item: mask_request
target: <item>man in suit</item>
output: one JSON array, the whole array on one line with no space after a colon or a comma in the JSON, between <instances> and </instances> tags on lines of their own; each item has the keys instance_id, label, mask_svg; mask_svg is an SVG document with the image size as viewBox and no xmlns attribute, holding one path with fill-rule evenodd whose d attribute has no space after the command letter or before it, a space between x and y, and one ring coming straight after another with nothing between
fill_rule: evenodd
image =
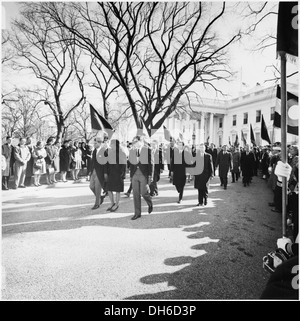
<instances>
[{"instance_id":1,"label":"man in suit","mask_svg":"<svg viewBox=\"0 0 300 321\"><path fill-rule=\"evenodd\" d=\"M151 196L159 195L158 194L158 188L157 183L160 179L160 174L164 167L163 163L162 150L162 149L158 147L158 142L155 140L154 139L151 143L152 149L152 156L154 159L154 169L153 180L150 185Z\"/></svg>"},{"instance_id":2,"label":"man in suit","mask_svg":"<svg viewBox=\"0 0 300 321\"><path fill-rule=\"evenodd\" d=\"M152 180L153 168L153 160L151 150L150 148L144 145L144 142L141 136L135 136L133 140L133 144L135 145L135 149L130 150L129 156L130 168L130 176L132 184L134 204L134 216L130 219L135 220L141 217L141 195L147 203L148 207L148 211L149 215L152 212L153 208L152 198L151 198L149 185Z\"/></svg>"},{"instance_id":3,"label":"man in suit","mask_svg":"<svg viewBox=\"0 0 300 321\"><path fill-rule=\"evenodd\" d=\"M26 174L27 162L30 160L31 156L30 152L28 148L25 144L26 143L26 139L24 138L20 138L20 141L18 145L14 147L15 168L14 173L14 185L15 183L14 189L17 189L18 187L25 188L26 186L24 185Z\"/></svg>"},{"instance_id":4,"label":"man in suit","mask_svg":"<svg viewBox=\"0 0 300 321\"><path fill-rule=\"evenodd\" d=\"M215 176L215 172L217 157L218 153L217 149L213 143L212 144L211 142L210 147L208 147L206 153L209 153L212 157L213 167L214 173L213 173Z\"/></svg>"},{"instance_id":5,"label":"man in suit","mask_svg":"<svg viewBox=\"0 0 300 321\"><path fill-rule=\"evenodd\" d=\"M228 177L228 171L232 169L232 160L231 153L227 151L227 145L223 145L222 148L222 150L218 153L216 165L216 168L219 167L219 175L221 183L221 186L224 186L225 191L227 188L228 180L227 175Z\"/></svg>"},{"instance_id":6,"label":"man in suit","mask_svg":"<svg viewBox=\"0 0 300 321\"><path fill-rule=\"evenodd\" d=\"M174 138L171 137L170 140L170 142L168 146L165 151L165 158L167 161L167 165L169 172L170 183L172 183L171 170L171 164L173 160L174 154L175 142Z\"/></svg>"},{"instance_id":7,"label":"man in suit","mask_svg":"<svg viewBox=\"0 0 300 321\"><path fill-rule=\"evenodd\" d=\"M209 180L213 175L213 167L212 156L208 153L205 152L205 144L201 143L198 150L196 150L197 175L195 175L194 186L194 188L198 189L198 206L202 206L204 200L204 205L207 205L207 201L208 193L207 185Z\"/></svg>"},{"instance_id":8,"label":"man in suit","mask_svg":"<svg viewBox=\"0 0 300 321\"><path fill-rule=\"evenodd\" d=\"M103 161L103 165L102 166L100 163L100 158L105 155L101 155L101 150L102 138L98 137L94 139L94 150L92 154L91 165L91 169L90 184L89 186L95 196L96 197L94 207L93 205L92 210L99 208L102 203L103 203L104 197L105 196L101 196L101 192L102 188L101 181L103 185L104 179L104 173L102 169L103 166L104 166L105 160L101 161L101 164Z\"/></svg>"}]
</instances>

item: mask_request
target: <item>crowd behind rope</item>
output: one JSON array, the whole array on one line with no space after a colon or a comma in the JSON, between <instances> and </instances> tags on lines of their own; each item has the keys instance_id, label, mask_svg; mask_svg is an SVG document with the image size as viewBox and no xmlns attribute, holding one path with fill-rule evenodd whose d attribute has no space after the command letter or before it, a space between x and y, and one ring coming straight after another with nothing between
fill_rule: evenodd
<instances>
[{"instance_id":1,"label":"crowd behind rope","mask_svg":"<svg viewBox=\"0 0 300 321\"><path fill-rule=\"evenodd\" d=\"M207 204L208 191L206 187L209 183L209 179L216 175L217 169L221 187L227 189L229 177L232 183L236 183L240 180L243 187L247 188L251 185L253 177L257 176L266 181L266 186L273 190L273 199L268 201L272 211L282 213L282 182L275 173L276 165L281 159L281 143L276 143L268 146L252 147L248 145L244 147L222 145L218 148L213 144L186 145L181 141L172 139L166 145L155 140L148 142L144 136L136 136L132 141L123 145L116 139L110 140L104 135L96 145L97 138L93 144L73 140L56 141L54 137L49 137L46 142L39 141L33 146L31 138L20 138L17 146L12 146L12 138L8 136L2 147L2 190L9 190L9 180L12 189L24 188L32 186L41 186L43 182L48 185L70 181L79 182L84 176L88 182L93 174L91 169L93 151L98 148L103 152L104 161L100 164L103 168L100 180L101 194L94 207L98 208L104 197L109 195L111 202L110 210L116 211L119 207L120 193L124 191L124 181L130 170L135 171L140 168L134 163L135 168L131 167L130 153L136 149L137 142L150 151L150 157L145 159L151 165L148 169L146 184L149 188L150 197L158 196L160 175L167 165L169 180L175 187L178 193L178 204L182 201L186 183L194 182L194 186L198 191L198 206ZM288 180L287 210L288 216L288 225L294 227L294 235L298 234L298 145L287 145L288 157L287 163L291 166L291 174ZM210 157L205 156L206 161L201 170L207 173L199 177L200 173L194 173L198 151L200 161L202 153ZM124 196L129 197L133 189L131 176L131 183ZM115 163L116 155L122 160ZM198 188L201 184L201 192ZM205 150L201 150L203 145ZM177 162L174 161L177 156ZM200 183L204 180L204 184Z\"/></svg>"}]
</instances>

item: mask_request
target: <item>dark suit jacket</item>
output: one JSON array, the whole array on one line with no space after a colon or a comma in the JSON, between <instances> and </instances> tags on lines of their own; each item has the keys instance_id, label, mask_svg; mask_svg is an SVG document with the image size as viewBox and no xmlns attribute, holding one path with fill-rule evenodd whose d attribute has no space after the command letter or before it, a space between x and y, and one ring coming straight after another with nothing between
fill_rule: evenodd
<instances>
[{"instance_id":1,"label":"dark suit jacket","mask_svg":"<svg viewBox=\"0 0 300 321\"><path fill-rule=\"evenodd\" d=\"M212 156L208 153L204 153L204 165L202 173L198 175L195 175L194 186L196 188L201 190L206 188L206 185L210 177L212 176L213 172L213 167ZM197 161L197 157L200 157L200 153L201 152L197 151L196 156L196 163Z\"/></svg>"},{"instance_id":2,"label":"dark suit jacket","mask_svg":"<svg viewBox=\"0 0 300 321\"><path fill-rule=\"evenodd\" d=\"M102 188L105 190L106 184L104 177L105 165L105 160L101 161L102 158L107 157L107 155L106 148L101 148L101 146L98 150L96 149L95 148L92 154L91 165L91 174L95 168L96 173Z\"/></svg>"},{"instance_id":3,"label":"dark suit jacket","mask_svg":"<svg viewBox=\"0 0 300 321\"><path fill-rule=\"evenodd\" d=\"M154 165L153 156L150 148L143 146L141 149L140 156L138 160L137 153L137 149L134 148L130 150L129 156L130 168L130 177L132 178L138 167L141 171L143 175L147 178L153 174L153 169Z\"/></svg>"}]
</instances>

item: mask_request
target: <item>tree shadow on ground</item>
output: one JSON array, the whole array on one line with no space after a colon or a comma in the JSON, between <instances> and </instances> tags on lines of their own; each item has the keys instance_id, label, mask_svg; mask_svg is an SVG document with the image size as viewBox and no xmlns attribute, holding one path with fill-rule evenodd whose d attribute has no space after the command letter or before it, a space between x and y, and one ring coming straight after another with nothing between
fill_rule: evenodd
<instances>
[{"instance_id":1,"label":"tree shadow on ground","mask_svg":"<svg viewBox=\"0 0 300 321\"><path fill-rule=\"evenodd\" d=\"M154 198L155 206L152 214L147 214L147 206L143 205L143 214L141 218L135 221L130 220L133 208L132 199L122 199L127 205L127 209L108 214L105 210L108 203L106 199L103 209L99 211L91 211L83 202L92 204L94 199L93 195L74 196L67 200L60 198L61 204L54 198L44 197L39 199L46 207L57 203L58 209L41 210L41 206L28 216L28 212L13 212L13 202L11 208L6 210L4 214L3 237L7 236L12 233L18 233L74 229L89 226L99 226L118 227L132 229L150 229L181 228L187 238L197 240L190 248L198 252L196 256L182 256L165 258L163 262L166 266L179 267L180 269L172 273L159 273L143 276L139 281L145 285L160 283L167 283L171 290L130 296L123 299L130 300L179 300L232 299L252 299L259 298L268 276L262 269L262 258L266 253L266 248L273 249L274 231L280 229L280 218L274 216L273 212L262 212L265 207L263 201L268 202L262 194L263 189L251 189L253 195L249 198L234 198L241 193L240 186L234 185L231 192L217 188L210 191L212 198L207 207L195 207L195 194L187 194L182 204L177 204L171 200L169 195L164 195ZM30 205L34 200L23 197L23 205ZM58 207L62 205L67 206L74 206L74 212L70 211L70 207L63 209ZM22 209L22 198L15 209ZM177 195L174 191L174 201ZM252 197L258 201L254 203ZM260 230L253 227L260 226Z\"/></svg>"}]
</instances>

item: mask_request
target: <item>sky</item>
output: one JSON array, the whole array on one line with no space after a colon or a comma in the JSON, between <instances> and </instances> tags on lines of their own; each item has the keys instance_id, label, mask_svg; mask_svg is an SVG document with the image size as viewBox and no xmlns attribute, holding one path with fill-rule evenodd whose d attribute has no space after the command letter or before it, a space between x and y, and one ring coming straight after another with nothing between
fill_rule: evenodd
<instances>
[{"instance_id":1,"label":"sky","mask_svg":"<svg viewBox=\"0 0 300 321\"><path fill-rule=\"evenodd\" d=\"M280 63L278 59L276 59L276 48L275 46L268 48L262 52L253 51L257 42L257 38L252 38L248 37L242 41L242 42L231 47L229 55L230 59L231 70L237 74L229 83L224 83L222 86L222 90L229 95L228 98L232 98L239 96L240 92L250 90L258 83L263 86L269 86L273 84L272 82L266 82L264 81L273 78L273 68L267 67L273 64L280 68ZM17 16L18 11L18 7L14 1L1 1L2 5L2 27L5 22L7 28L11 19ZM276 28L277 18L275 17L272 19L262 23L260 27L255 34L258 38L261 33L268 29ZM287 68L288 73L298 69L298 65L295 65L288 63ZM224 21L225 26L222 30L229 30L229 26L231 26L231 22ZM294 82L298 82L298 76L288 81ZM206 98L210 98L210 92ZM241 86L243 82L246 86ZM272 4L277 2L271 1Z\"/></svg>"}]
</instances>

